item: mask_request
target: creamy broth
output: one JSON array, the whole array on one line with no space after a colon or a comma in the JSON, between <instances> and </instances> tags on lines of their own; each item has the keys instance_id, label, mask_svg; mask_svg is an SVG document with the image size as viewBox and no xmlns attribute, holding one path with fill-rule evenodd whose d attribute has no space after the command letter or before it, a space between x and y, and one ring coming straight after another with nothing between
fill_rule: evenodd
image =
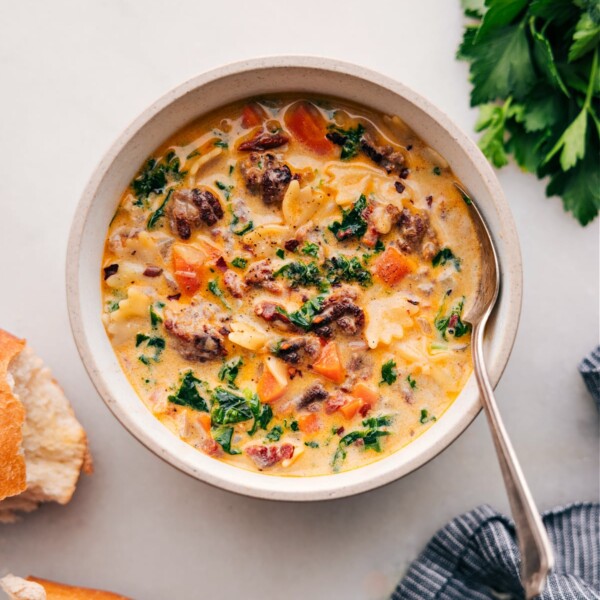
<instances>
[{"instance_id":1,"label":"creamy broth","mask_svg":"<svg viewBox=\"0 0 600 600\"><path fill-rule=\"evenodd\" d=\"M229 105L194 122L171 137L145 163L124 193L109 227L102 266L103 322L122 368L143 402L174 434L202 452L233 465L270 474L300 476L329 474L365 465L400 449L437 422L460 392L471 372L470 326L462 321L464 307L476 293L480 272L479 248L465 197L447 163L398 119L334 99L276 96Z\"/></svg>"}]
</instances>

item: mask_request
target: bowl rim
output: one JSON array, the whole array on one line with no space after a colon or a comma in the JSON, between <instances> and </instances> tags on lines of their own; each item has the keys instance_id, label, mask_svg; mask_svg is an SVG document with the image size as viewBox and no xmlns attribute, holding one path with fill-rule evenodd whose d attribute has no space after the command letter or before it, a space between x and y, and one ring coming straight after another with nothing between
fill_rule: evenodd
<instances>
[{"instance_id":1,"label":"bowl rim","mask_svg":"<svg viewBox=\"0 0 600 600\"><path fill-rule=\"evenodd\" d=\"M96 194L107 172L133 137L156 116L183 96L216 80L257 70L289 68L316 70L342 74L382 87L427 112L430 117L452 137L453 141L466 155L485 183L495 208L503 220L502 237L510 242L510 263L512 278L510 289L502 289L502 294L509 296L510 309L503 342L497 353L496 372L490 374L492 385L496 386L506 367L515 342L522 309L522 283L523 273L521 251L513 215L493 169L473 140L442 110L406 85L374 70L338 59L303 55L278 55L259 57L228 63L197 75L172 88L139 114L123 131L104 154L86 185L75 210L69 236L66 258L66 273L67 303L71 330L79 355L94 386L108 408L128 432L157 456L184 473L213 486L243 495L271 500L300 501L328 500L359 494L386 485L419 469L447 448L462 435L482 409L481 402L475 402L461 415L458 422L438 442L427 447L415 458L405 464L383 473L369 476L369 467L381 461L335 475L315 476L309 479L339 478L340 485L326 490L312 490L307 492L266 487L236 483L234 474L241 469L210 459L223 465L223 475L209 475L199 467L192 467L171 451L156 446L155 442L114 398L98 365L86 335L81 300L79 274L81 242ZM365 475L358 481L343 482L344 474L358 472ZM258 474L263 478L289 482L293 477Z\"/></svg>"}]
</instances>

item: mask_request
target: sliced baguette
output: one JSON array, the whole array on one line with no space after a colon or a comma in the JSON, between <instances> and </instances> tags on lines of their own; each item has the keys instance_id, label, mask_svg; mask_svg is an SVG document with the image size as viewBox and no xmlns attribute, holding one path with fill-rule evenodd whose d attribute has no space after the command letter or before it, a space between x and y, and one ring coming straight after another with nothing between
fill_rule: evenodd
<instances>
[{"instance_id":1,"label":"sliced baguette","mask_svg":"<svg viewBox=\"0 0 600 600\"><path fill-rule=\"evenodd\" d=\"M87 588L76 587L58 583L31 576L25 579L9 574L0 580L0 584L2 588L8 595L11 600L131 600L123 596L109 592Z\"/></svg>"},{"instance_id":2,"label":"sliced baguette","mask_svg":"<svg viewBox=\"0 0 600 600\"><path fill-rule=\"evenodd\" d=\"M0 329L0 522L13 522L18 511L27 512L34 510L42 502L54 501L64 505L71 499L81 470L91 472L91 464L85 432L75 417L69 402L49 371L23 340L19 339Z\"/></svg>"}]
</instances>

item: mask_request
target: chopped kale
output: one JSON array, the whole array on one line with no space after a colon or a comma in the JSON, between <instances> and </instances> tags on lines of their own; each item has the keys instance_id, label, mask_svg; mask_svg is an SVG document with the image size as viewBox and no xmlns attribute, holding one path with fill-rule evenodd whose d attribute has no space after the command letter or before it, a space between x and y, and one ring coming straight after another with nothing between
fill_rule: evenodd
<instances>
[{"instance_id":1,"label":"chopped kale","mask_svg":"<svg viewBox=\"0 0 600 600\"><path fill-rule=\"evenodd\" d=\"M163 192L170 181L179 181L185 176L185 172L180 172L180 163L179 159L174 152L169 152L163 160L158 161L154 158L150 158L145 164L138 176L132 181L131 186L137 199L136 205L142 206L144 201L152 194L159 194Z\"/></svg>"},{"instance_id":2,"label":"chopped kale","mask_svg":"<svg viewBox=\"0 0 600 600\"><path fill-rule=\"evenodd\" d=\"M232 455L236 455L241 453L241 451L237 449L232 449L231 446L233 435L233 427L219 426L211 429L211 434L213 438L222 448L226 453Z\"/></svg>"},{"instance_id":3,"label":"chopped kale","mask_svg":"<svg viewBox=\"0 0 600 600\"><path fill-rule=\"evenodd\" d=\"M214 146L226 149L229 147L227 142L226 142L223 140L218 140L214 142Z\"/></svg>"},{"instance_id":4,"label":"chopped kale","mask_svg":"<svg viewBox=\"0 0 600 600\"><path fill-rule=\"evenodd\" d=\"M304 246L301 251L303 254L317 258L319 252L319 248L318 244L306 242Z\"/></svg>"},{"instance_id":5,"label":"chopped kale","mask_svg":"<svg viewBox=\"0 0 600 600\"><path fill-rule=\"evenodd\" d=\"M381 376L382 378L379 384L380 386L384 383L391 385L397 380L398 375L396 366L396 362L392 359L390 359L382 365L381 370Z\"/></svg>"},{"instance_id":6,"label":"chopped kale","mask_svg":"<svg viewBox=\"0 0 600 600\"><path fill-rule=\"evenodd\" d=\"M235 381L239 373L240 368L243 366L243 361L241 357L236 357L228 361L223 364L218 373L218 377L220 381L225 382L232 387L237 388Z\"/></svg>"},{"instance_id":7,"label":"chopped kale","mask_svg":"<svg viewBox=\"0 0 600 600\"><path fill-rule=\"evenodd\" d=\"M457 271L461 271L461 259L455 256L451 249L447 247L444 247L438 252L432 260L432 265L435 267L442 265L443 267L448 262L452 262L454 265Z\"/></svg>"},{"instance_id":8,"label":"chopped kale","mask_svg":"<svg viewBox=\"0 0 600 600\"><path fill-rule=\"evenodd\" d=\"M283 428L280 426L274 426L271 430L266 436L266 440L273 441L279 441L283 433Z\"/></svg>"},{"instance_id":9,"label":"chopped kale","mask_svg":"<svg viewBox=\"0 0 600 600\"><path fill-rule=\"evenodd\" d=\"M419 420L421 424L425 424L429 422L432 422L437 420L435 416L431 415L429 415L429 413L427 409L421 409L420 414L420 418Z\"/></svg>"},{"instance_id":10,"label":"chopped kale","mask_svg":"<svg viewBox=\"0 0 600 600\"><path fill-rule=\"evenodd\" d=\"M385 244L379 239L378 239L374 247L374 253L377 254L378 254L384 251L385 249Z\"/></svg>"},{"instance_id":11,"label":"chopped kale","mask_svg":"<svg viewBox=\"0 0 600 600\"><path fill-rule=\"evenodd\" d=\"M239 225L239 217L234 214L230 227L230 230L236 235L241 236L253 230L254 226L253 221L246 222Z\"/></svg>"},{"instance_id":12,"label":"chopped kale","mask_svg":"<svg viewBox=\"0 0 600 600\"><path fill-rule=\"evenodd\" d=\"M306 441L308 442L304 442L304 445L311 448L319 448L319 443L315 441Z\"/></svg>"},{"instance_id":13,"label":"chopped kale","mask_svg":"<svg viewBox=\"0 0 600 600\"><path fill-rule=\"evenodd\" d=\"M299 431L299 425L298 421L295 420L290 423L290 429L293 431Z\"/></svg>"},{"instance_id":14,"label":"chopped kale","mask_svg":"<svg viewBox=\"0 0 600 600\"><path fill-rule=\"evenodd\" d=\"M451 335L455 338L459 338L465 335L471 331L471 325L468 323L464 323L461 318L464 306L465 297L464 297L456 303L448 316L443 316L444 304L443 304L434 321L435 327L442 335L443 339L447 340L447 335Z\"/></svg>"},{"instance_id":15,"label":"chopped kale","mask_svg":"<svg viewBox=\"0 0 600 600\"><path fill-rule=\"evenodd\" d=\"M327 280L322 276L317 262L304 263L297 261L285 264L281 268L274 272L274 277L283 277L287 279L291 288L304 287L316 287L321 291L325 291L328 287Z\"/></svg>"},{"instance_id":16,"label":"chopped kale","mask_svg":"<svg viewBox=\"0 0 600 600\"><path fill-rule=\"evenodd\" d=\"M279 248L280 249L277 249L275 253L278 258L283 259L284 259L285 255L285 253L283 249Z\"/></svg>"},{"instance_id":17,"label":"chopped kale","mask_svg":"<svg viewBox=\"0 0 600 600\"><path fill-rule=\"evenodd\" d=\"M350 210L342 210L342 222L336 221L329 226L329 230L333 233L338 241L346 240L355 237L360 238L365 234L367 227L367 222L364 218L363 214L367 206L367 201L365 195L361 195Z\"/></svg>"},{"instance_id":18,"label":"chopped kale","mask_svg":"<svg viewBox=\"0 0 600 600\"><path fill-rule=\"evenodd\" d=\"M347 455L346 448L359 440L363 440L365 450L369 449L377 452L381 452L380 438L386 436L390 435L390 432L368 425L369 429L352 431L340 439L338 446L334 454L332 464L334 471L338 470ZM372 421L370 419L366 421Z\"/></svg>"},{"instance_id":19,"label":"chopped kale","mask_svg":"<svg viewBox=\"0 0 600 600\"><path fill-rule=\"evenodd\" d=\"M218 386L212 393L213 403L211 414L213 423L220 425L232 424L248 420L254 418L260 408L260 403L253 396L249 395L247 397L241 396L226 389Z\"/></svg>"},{"instance_id":20,"label":"chopped kale","mask_svg":"<svg viewBox=\"0 0 600 600\"><path fill-rule=\"evenodd\" d=\"M365 269L356 257L348 258L342 255L338 255L325 260L323 267L326 273L327 280L333 285L344 282L357 282L363 287L369 287L372 283L372 276L369 270Z\"/></svg>"},{"instance_id":21,"label":"chopped kale","mask_svg":"<svg viewBox=\"0 0 600 600\"><path fill-rule=\"evenodd\" d=\"M147 222L147 229L152 230L157 224L160 219L164 216L165 208L170 199L174 189L170 189L167 194L165 199L156 210L150 216Z\"/></svg>"},{"instance_id":22,"label":"chopped kale","mask_svg":"<svg viewBox=\"0 0 600 600\"><path fill-rule=\"evenodd\" d=\"M329 127L330 133L326 136L336 144L341 146L341 153L340 158L343 160L348 160L357 155L360 148L360 142L365 130L362 124L358 124L357 127L346 129L341 128L335 125L330 125Z\"/></svg>"},{"instance_id":23,"label":"chopped kale","mask_svg":"<svg viewBox=\"0 0 600 600\"><path fill-rule=\"evenodd\" d=\"M237 268L244 269L245 269L248 263L248 260L240 257L237 257L232 260L231 265Z\"/></svg>"},{"instance_id":24,"label":"chopped kale","mask_svg":"<svg viewBox=\"0 0 600 600\"><path fill-rule=\"evenodd\" d=\"M225 184L220 181L216 180L215 184L217 188L224 192L225 199L229 201L231 194L231 192L234 186Z\"/></svg>"},{"instance_id":25,"label":"chopped kale","mask_svg":"<svg viewBox=\"0 0 600 600\"><path fill-rule=\"evenodd\" d=\"M413 378L411 374L409 374L406 379L406 380L410 386L413 390L417 388L417 383L415 379Z\"/></svg>"},{"instance_id":26,"label":"chopped kale","mask_svg":"<svg viewBox=\"0 0 600 600\"><path fill-rule=\"evenodd\" d=\"M157 313L154 305L151 305L149 309L150 320L152 328L156 329L158 325L159 324L163 322L163 320L162 316Z\"/></svg>"},{"instance_id":27,"label":"chopped kale","mask_svg":"<svg viewBox=\"0 0 600 600\"><path fill-rule=\"evenodd\" d=\"M376 417L371 417L362 421L362 425L366 427L373 428L377 428L390 426L392 422L392 417L388 415L383 415Z\"/></svg>"},{"instance_id":28,"label":"chopped kale","mask_svg":"<svg viewBox=\"0 0 600 600\"><path fill-rule=\"evenodd\" d=\"M200 394L196 385L202 383L199 379L195 377L191 370L185 373L181 381L180 387L176 394L168 396L168 400L172 403L182 406L187 406L195 410L202 412L208 412L208 406L206 401Z\"/></svg>"},{"instance_id":29,"label":"chopped kale","mask_svg":"<svg viewBox=\"0 0 600 600\"><path fill-rule=\"evenodd\" d=\"M208 284L208 289L214 296L218 298L226 309L231 310L230 306L225 299L224 295L221 289L219 288L217 280L211 280Z\"/></svg>"},{"instance_id":30,"label":"chopped kale","mask_svg":"<svg viewBox=\"0 0 600 600\"><path fill-rule=\"evenodd\" d=\"M306 331L310 330L314 316L321 310L325 299L325 295L320 295L305 302L300 309L291 313L287 313L283 308L278 307L278 311L287 316L290 320L293 323Z\"/></svg>"},{"instance_id":31,"label":"chopped kale","mask_svg":"<svg viewBox=\"0 0 600 600\"><path fill-rule=\"evenodd\" d=\"M440 176L442 171L441 172L441 168L438 166L434 166L432 171L436 176Z\"/></svg>"}]
</instances>

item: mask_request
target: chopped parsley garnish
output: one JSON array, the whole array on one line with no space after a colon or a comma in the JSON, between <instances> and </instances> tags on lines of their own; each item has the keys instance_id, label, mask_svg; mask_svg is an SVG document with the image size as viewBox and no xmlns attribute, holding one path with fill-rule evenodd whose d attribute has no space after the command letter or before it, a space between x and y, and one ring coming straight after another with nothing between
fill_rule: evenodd
<instances>
[{"instance_id":1,"label":"chopped parsley garnish","mask_svg":"<svg viewBox=\"0 0 600 600\"><path fill-rule=\"evenodd\" d=\"M299 425L298 421L295 420L290 423L290 429L293 431L299 431Z\"/></svg>"},{"instance_id":2,"label":"chopped parsley garnish","mask_svg":"<svg viewBox=\"0 0 600 600\"><path fill-rule=\"evenodd\" d=\"M321 310L325 299L325 295L320 295L305 302L300 309L291 313L287 313L283 308L279 307L277 310L288 317L292 323L305 330L306 331L310 330L314 316Z\"/></svg>"},{"instance_id":3,"label":"chopped parsley garnish","mask_svg":"<svg viewBox=\"0 0 600 600\"><path fill-rule=\"evenodd\" d=\"M236 357L228 361L223 364L218 373L218 377L220 381L225 382L232 387L237 388L235 381L239 373L240 368L243 366L243 361L241 357Z\"/></svg>"},{"instance_id":4,"label":"chopped parsley garnish","mask_svg":"<svg viewBox=\"0 0 600 600\"><path fill-rule=\"evenodd\" d=\"M434 166L432 170L433 174L437 176L440 176L442 171L441 172L441 168L438 166Z\"/></svg>"},{"instance_id":5,"label":"chopped parsley garnish","mask_svg":"<svg viewBox=\"0 0 600 600\"><path fill-rule=\"evenodd\" d=\"M382 365L381 370L381 376L382 378L378 385L386 384L391 385L397 380L398 374L396 366L396 362L392 359L390 359Z\"/></svg>"},{"instance_id":6,"label":"chopped parsley garnish","mask_svg":"<svg viewBox=\"0 0 600 600\"><path fill-rule=\"evenodd\" d=\"M429 413L427 409L421 409L420 414L420 418L419 420L421 424L425 424L429 422L435 421L437 420L435 416L431 415L429 415Z\"/></svg>"},{"instance_id":7,"label":"chopped parsley garnish","mask_svg":"<svg viewBox=\"0 0 600 600\"><path fill-rule=\"evenodd\" d=\"M447 335L451 335L455 338L459 338L465 335L471 331L471 325L468 323L464 323L461 318L464 306L465 297L464 297L456 303L448 316L443 316L444 304L440 307L440 310L434 321L434 324L437 330L441 333L444 340L447 340Z\"/></svg>"},{"instance_id":8,"label":"chopped parsley garnish","mask_svg":"<svg viewBox=\"0 0 600 600\"><path fill-rule=\"evenodd\" d=\"M306 242L301 251L303 254L317 258L319 252L319 248L318 244Z\"/></svg>"},{"instance_id":9,"label":"chopped parsley garnish","mask_svg":"<svg viewBox=\"0 0 600 600\"><path fill-rule=\"evenodd\" d=\"M273 441L279 441L283 433L283 429L282 427L278 425L279 426L274 426L271 430L266 436L266 440Z\"/></svg>"},{"instance_id":10,"label":"chopped parsley garnish","mask_svg":"<svg viewBox=\"0 0 600 600\"><path fill-rule=\"evenodd\" d=\"M244 269L245 269L248 263L248 260L240 257L236 257L231 261L231 265L237 268Z\"/></svg>"},{"instance_id":11,"label":"chopped parsley garnish","mask_svg":"<svg viewBox=\"0 0 600 600\"><path fill-rule=\"evenodd\" d=\"M213 295L219 299L225 308L231 310L230 306L225 299L224 295L221 289L219 287L216 279L212 280L208 283L208 289Z\"/></svg>"},{"instance_id":12,"label":"chopped parsley garnish","mask_svg":"<svg viewBox=\"0 0 600 600\"><path fill-rule=\"evenodd\" d=\"M283 259L284 259L285 255L285 253L283 249L279 248L280 249L277 249L275 253L278 258Z\"/></svg>"},{"instance_id":13,"label":"chopped parsley garnish","mask_svg":"<svg viewBox=\"0 0 600 600\"><path fill-rule=\"evenodd\" d=\"M138 176L132 181L131 186L137 199L135 203L138 206L142 206L144 201L152 194L159 194L163 192L170 181L179 181L185 176L185 172L180 172L180 163L179 159L174 152L169 152L162 161L158 161L154 158L148 159Z\"/></svg>"},{"instance_id":14,"label":"chopped parsley garnish","mask_svg":"<svg viewBox=\"0 0 600 600\"><path fill-rule=\"evenodd\" d=\"M417 388L417 383L415 379L413 378L411 374L409 374L406 379L406 380L410 386L413 390Z\"/></svg>"},{"instance_id":15,"label":"chopped parsley garnish","mask_svg":"<svg viewBox=\"0 0 600 600\"><path fill-rule=\"evenodd\" d=\"M341 153L340 158L343 160L348 160L357 155L360 148L360 142L365 130L362 124L358 124L355 128L343 129L335 125L329 125L329 131L335 133L328 135L328 138L335 143L341 146Z\"/></svg>"},{"instance_id":16,"label":"chopped parsley garnish","mask_svg":"<svg viewBox=\"0 0 600 600\"><path fill-rule=\"evenodd\" d=\"M236 455L241 453L241 451L237 449L232 449L231 446L234 431L232 427L222 426L218 426L220 427L211 428L211 434L213 438L222 448L226 453L232 455Z\"/></svg>"},{"instance_id":17,"label":"chopped parsley garnish","mask_svg":"<svg viewBox=\"0 0 600 600\"><path fill-rule=\"evenodd\" d=\"M208 406L205 400L200 394L196 385L202 383L199 379L195 377L191 370L184 374L178 391L173 395L168 395L168 400L172 403L182 406L186 406L201 412L209 412Z\"/></svg>"},{"instance_id":18,"label":"chopped parsley garnish","mask_svg":"<svg viewBox=\"0 0 600 600\"><path fill-rule=\"evenodd\" d=\"M442 265L443 267L448 262L452 262L454 265L457 271L461 271L461 259L455 256L451 249L447 247L444 247L438 252L432 260L432 265L435 267Z\"/></svg>"},{"instance_id":19,"label":"chopped parsley garnish","mask_svg":"<svg viewBox=\"0 0 600 600\"><path fill-rule=\"evenodd\" d=\"M372 283L372 276L369 270L365 269L356 257L348 258L342 255L338 255L326 260L323 265L327 279L332 285L344 282L357 282L363 287L369 287Z\"/></svg>"},{"instance_id":20,"label":"chopped parsley garnish","mask_svg":"<svg viewBox=\"0 0 600 600\"><path fill-rule=\"evenodd\" d=\"M320 291L326 291L328 288L327 280L321 274L318 264L315 262L305 263L296 261L285 264L281 268L274 272L275 278L280 276L287 279L291 288L316 286Z\"/></svg>"},{"instance_id":21,"label":"chopped parsley garnish","mask_svg":"<svg viewBox=\"0 0 600 600\"><path fill-rule=\"evenodd\" d=\"M108 307L107 308L108 312L114 312L119 309L119 304L120 300L113 300L108 303Z\"/></svg>"},{"instance_id":22,"label":"chopped parsley garnish","mask_svg":"<svg viewBox=\"0 0 600 600\"><path fill-rule=\"evenodd\" d=\"M377 254L378 254L384 251L385 249L385 244L379 239L378 239L374 247L374 253Z\"/></svg>"},{"instance_id":23,"label":"chopped parsley garnish","mask_svg":"<svg viewBox=\"0 0 600 600\"><path fill-rule=\"evenodd\" d=\"M164 200L156 210L150 216L147 222L147 229L150 230L154 228L160 219L164 216L165 208L173 193L173 189L170 189L167 194Z\"/></svg>"},{"instance_id":24,"label":"chopped parsley garnish","mask_svg":"<svg viewBox=\"0 0 600 600\"><path fill-rule=\"evenodd\" d=\"M319 448L319 443L315 441L307 441L303 443L305 444L304 445L311 448Z\"/></svg>"},{"instance_id":25,"label":"chopped parsley garnish","mask_svg":"<svg viewBox=\"0 0 600 600\"><path fill-rule=\"evenodd\" d=\"M360 238L365 234L367 227L367 222L364 218L363 215L367 205L367 201L365 195L361 195L350 210L342 210L342 222L336 221L329 226L329 230L333 233L338 241L346 240L355 237Z\"/></svg>"},{"instance_id":26,"label":"chopped parsley garnish","mask_svg":"<svg viewBox=\"0 0 600 600\"><path fill-rule=\"evenodd\" d=\"M227 142L226 142L223 140L218 140L214 142L214 146L226 149L229 147Z\"/></svg>"}]
</instances>

